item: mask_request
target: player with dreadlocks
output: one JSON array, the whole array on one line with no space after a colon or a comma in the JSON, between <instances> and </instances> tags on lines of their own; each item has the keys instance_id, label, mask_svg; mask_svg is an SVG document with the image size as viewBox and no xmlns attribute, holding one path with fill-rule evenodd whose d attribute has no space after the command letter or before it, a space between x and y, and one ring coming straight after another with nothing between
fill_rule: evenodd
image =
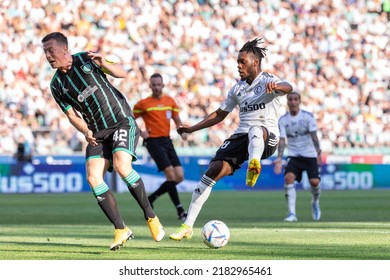
<instances>
[{"instance_id":1,"label":"player with dreadlocks","mask_svg":"<svg viewBox=\"0 0 390 280\"><path fill-rule=\"evenodd\" d=\"M266 47L259 47L263 43L261 38L257 38L246 43L239 52L237 62L240 81L229 90L227 97L217 110L208 115L205 119L192 126L183 126L178 128L178 134L191 133L217 124L224 120L237 105L240 111L239 113L240 123L234 134L224 141L210 162L208 169L202 177L193 193L186 220L177 231L169 236L172 240L190 239L193 232L192 228L203 205L209 197L212 187L222 178L233 173L240 168L245 161L249 159L246 181L247 186L254 187L261 170L260 160L270 157L276 150L279 137L278 121L279 117L280 100L284 94L292 93L292 87L288 82L282 81L277 77L266 72L262 72L261 63L266 54Z\"/></svg>"}]
</instances>

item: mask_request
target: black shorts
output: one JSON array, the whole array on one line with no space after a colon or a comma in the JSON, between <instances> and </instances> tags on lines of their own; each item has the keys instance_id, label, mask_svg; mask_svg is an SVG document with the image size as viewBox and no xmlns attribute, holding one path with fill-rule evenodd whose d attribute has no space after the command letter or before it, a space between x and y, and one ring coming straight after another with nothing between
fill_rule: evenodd
<instances>
[{"instance_id":1,"label":"black shorts","mask_svg":"<svg viewBox=\"0 0 390 280\"><path fill-rule=\"evenodd\" d=\"M176 166L181 166L181 164L173 145L172 140L168 137L160 137L156 138L149 138L145 139L144 143L150 155L153 159L158 167L158 171L163 171L166 167L171 166L175 167Z\"/></svg>"},{"instance_id":2,"label":"black shorts","mask_svg":"<svg viewBox=\"0 0 390 280\"><path fill-rule=\"evenodd\" d=\"M293 173L296 177L296 181L301 182L302 178L302 171L306 171L309 179L315 178L316 179L320 179L320 167L319 167L317 162L317 158L299 157L288 157L287 159L287 163L284 174L288 173L289 172Z\"/></svg>"},{"instance_id":3,"label":"black shorts","mask_svg":"<svg viewBox=\"0 0 390 280\"><path fill-rule=\"evenodd\" d=\"M116 126L110 128L104 129L94 133L94 137L95 137L98 144L97 146L88 145L86 149L86 160L96 157L107 159L111 162L113 153L117 151L124 151L132 155L133 161L137 160L136 152L135 152L138 142L140 135L140 130L133 117L129 117L122 120L116 124Z\"/></svg>"},{"instance_id":4,"label":"black shorts","mask_svg":"<svg viewBox=\"0 0 390 280\"><path fill-rule=\"evenodd\" d=\"M210 161L220 161L220 160L228 162L233 168L233 172L241 167L242 165L249 157L248 150L249 141L247 132L242 134L234 134L223 143L217 151L215 156ZM271 156L275 152L277 148L277 144L273 146L269 145L270 140L276 140L270 142L277 143L277 137L272 133L268 133L268 136L265 142L265 148L263 153L261 159L265 159Z\"/></svg>"}]
</instances>

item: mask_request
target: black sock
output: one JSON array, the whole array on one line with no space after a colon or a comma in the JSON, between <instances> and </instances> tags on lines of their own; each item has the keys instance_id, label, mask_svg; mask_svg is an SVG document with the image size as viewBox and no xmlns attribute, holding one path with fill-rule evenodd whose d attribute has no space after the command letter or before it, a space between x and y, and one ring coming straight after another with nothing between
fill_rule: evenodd
<instances>
[{"instance_id":1,"label":"black sock","mask_svg":"<svg viewBox=\"0 0 390 280\"><path fill-rule=\"evenodd\" d=\"M176 186L178 184L174 181L166 181L166 182L168 186L168 192L171 199L177 210L178 214L182 213L184 210L181 204Z\"/></svg>"},{"instance_id":2,"label":"black sock","mask_svg":"<svg viewBox=\"0 0 390 280\"><path fill-rule=\"evenodd\" d=\"M182 205L181 204L176 206L177 212L179 216L183 213L185 212L185 211Z\"/></svg>"},{"instance_id":3,"label":"black sock","mask_svg":"<svg viewBox=\"0 0 390 280\"><path fill-rule=\"evenodd\" d=\"M160 186L155 192L150 195L149 196L149 201L152 203L160 196L167 192L169 189L169 185L170 181L165 181L164 183L160 185Z\"/></svg>"},{"instance_id":4,"label":"black sock","mask_svg":"<svg viewBox=\"0 0 390 280\"><path fill-rule=\"evenodd\" d=\"M130 192L137 202L142 209L144 213L145 220L148 220L148 218L153 218L156 216L146 194L145 187L142 179L140 177L135 183L129 186L128 187L128 188Z\"/></svg>"},{"instance_id":5,"label":"black sock","mask_svg":"<svg viewBox=\"0 0 390 280\"><path fill-rule=\"evenodd\" d=\"M100 207L107 217L115 227L117 229L123 229L125 228L125 224L118 210L116 200L113 194L110 190L106 191L106 192L96 196L96 198Z\"/></svg>"}]
</instances>

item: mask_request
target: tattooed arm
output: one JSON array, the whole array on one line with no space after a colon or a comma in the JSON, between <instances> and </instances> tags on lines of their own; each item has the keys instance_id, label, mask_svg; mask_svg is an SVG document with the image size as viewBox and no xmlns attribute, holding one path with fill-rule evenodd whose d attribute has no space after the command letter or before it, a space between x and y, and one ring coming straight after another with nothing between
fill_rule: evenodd
<instances>
[{"instance_id":1,"label":"tattooed arm","mask_svg":"<svg viewBox=\"0 0 390 280\"><path fill-rule=\"evenodd\" d=\"M317 152L317 162L319 166L322 164L321 151L319 141L317 136L317 132L315 131L314 131L310 133L313 143L314 146Z\"/></svg>"},{"instance_id":2,"label":"tattooed arm","mask_svg":"<svg viewBox=\"0 0 390 280\"><path fill-rule=\"evenodd\" d=\"M280 174L282 170L282 159L286 145L286 139L284 138L280 138L278 146L278 153L277 158L274 162L275 166L274 168L274 172L277 174Z\"/></svg>"}]
</instances>

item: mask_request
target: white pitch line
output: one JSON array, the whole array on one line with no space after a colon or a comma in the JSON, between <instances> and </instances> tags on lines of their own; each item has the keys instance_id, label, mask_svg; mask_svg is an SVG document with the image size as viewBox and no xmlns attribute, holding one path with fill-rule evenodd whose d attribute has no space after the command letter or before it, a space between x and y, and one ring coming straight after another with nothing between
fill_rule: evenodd
<instances>
[{"instance_id":1,"label":"white pitch line","mask_svg":"<svg viewBox=\"0 0 390 280\"><path fill-rule=\"evenodd\" d=\"M256 228L251 230L256 231L264 231L271 232L269 231L278 232L312 232L333 233L367 233L372 234L376 233L381 234L390 234L390 230L386 231L370 230L362 230L356 229L358 230L349 229L351 230L345 229L292 229L288 228L268 229L264 229Z\"/></svg>"}]
</instances>

